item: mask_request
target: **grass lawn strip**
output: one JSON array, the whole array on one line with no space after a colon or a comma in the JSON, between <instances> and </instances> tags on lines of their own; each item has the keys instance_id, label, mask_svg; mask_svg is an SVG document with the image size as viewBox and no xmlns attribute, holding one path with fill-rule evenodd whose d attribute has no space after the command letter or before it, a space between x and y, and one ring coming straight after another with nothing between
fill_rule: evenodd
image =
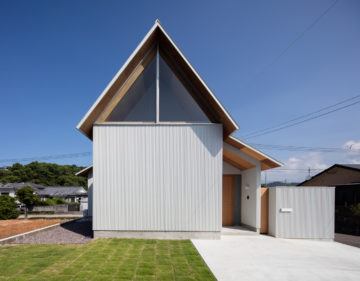
<instances>
[{"instance_id":1,"label":"grass lawn strip","mask_svg":"<svg viewBox=\"0 0 360 281\"><path fill-rule=\"evenodd\" d=\"M30 245L4 246L0 247L0 280L118 280L216 280L193 245L189 240L151 240L129 239L97 239L88 244L78 245Z\"/></svg>"}]
</instances>

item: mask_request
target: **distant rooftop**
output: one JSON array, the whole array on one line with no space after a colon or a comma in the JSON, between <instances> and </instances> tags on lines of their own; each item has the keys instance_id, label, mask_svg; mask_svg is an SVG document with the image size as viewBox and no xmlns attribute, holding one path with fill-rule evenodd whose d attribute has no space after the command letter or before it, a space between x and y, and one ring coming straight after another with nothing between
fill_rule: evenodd
<instances>
[{"instance_id":1,"label":"distant rooftop","mask_svg":"<svg viewBox=\"0 0 360 281\"><path fill-rule=\"evenodd\" d=\"M57 197L76 196L87 194L86 190L82 187L69 187L60 186L56 187L47 187L43 189L38 190L37 193L41 196Z\"/></svg>"},{"instance_id":2,"label":"distant rooftop","mask_svg":"<svg viewBox=\"0 0 360 281\"><path fill-rule=\"evenodd\" d=\"M56 197L79 196L83 196L87 194L87 192L83 187L79 186L45 186L33 183L27 182L23 183L11 183L1 184L0 182L0 190L7 191L13 190L15 192L23 187L28 186L32 187L37 194L41 196L48 197Z\"/></svg>"}]
</instances>

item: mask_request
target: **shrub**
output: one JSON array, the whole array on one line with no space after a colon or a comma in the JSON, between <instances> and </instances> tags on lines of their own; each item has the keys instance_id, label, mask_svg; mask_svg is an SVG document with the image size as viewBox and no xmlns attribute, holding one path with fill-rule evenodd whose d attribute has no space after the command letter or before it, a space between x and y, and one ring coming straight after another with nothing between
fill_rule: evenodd
<instances>
[{"instance_id":1,"label":"shrub","mask_svg":"<svg viewBox=\"0 0 360 281\"><path fill-rule=\"evenodd\" d=\"M7 195L1 195L0 198L0 220L12 219L16 219L19 215L19 212L17 208L17 203L16 205L15 199Z\"/></svg>"},{"instance_id":2,"label":"shrub","mask_svg":"<svg viewBox=\"0 0 360 281\"><path fill-rule=\"evenodd\" d=\"M350 208L351 211L354 216L360 216L360 203L357 203L359 204L354 205L353 204Z\"/></svg>"},{"instance_id":3,"label":"shrub","mask_svg":"<svg viewBox=\"0 0 360 281\"><path fill-rule=\"evenodd\" d=\"M54 205L49 203L52 203L47 200L49 199L44 200L46 201L38 200L40 201L36 202L35 206L45 206Z\"/></svg>"},{"instance_id":4,"label":"shrub","mask_svg":"<svg viewBox=\"0 0 360 281\"><path fill-rule=\"evenodd\" d=\"M56 205L65 204L66 204L66 201L64 199L56 197L54 197L53 200L54 200Z\"/></svg>"},{"instance_id":5,"label":"shrub","mask_svg":"<svg viewBox=\"0 0 360 281\"><path fill-rule=\"evenodd\" d=\"M55 198L48 198L44 201L41 201L41 200L34 205L38 206L52 206L57 205L66 204L66 201L64 199L57 197L53 197Z\"/></svg>"}]
</instances>

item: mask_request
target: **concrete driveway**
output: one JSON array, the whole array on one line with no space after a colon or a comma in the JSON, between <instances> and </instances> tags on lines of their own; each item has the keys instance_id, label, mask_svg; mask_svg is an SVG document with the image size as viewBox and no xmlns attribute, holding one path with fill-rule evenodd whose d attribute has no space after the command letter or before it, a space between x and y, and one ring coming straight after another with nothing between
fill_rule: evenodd
<instances>
[{"instance_id":1,"label":"concrete driveway","mask_svg":"<svg viewBox=\"0 0 360 281\"><path fill-rule=\"evenodd\" d=\"M360 280L360 249L358 248L334 242L326 241L281 239L262 235L241 236L231 235L223 235L221 240L191 240L218 280L239 280L243 281L250 280L274 280L278 281L287 280L304 280L308 281L315 280L332 280L336 281L343 280Z\"/></svg>"}]
</instances>

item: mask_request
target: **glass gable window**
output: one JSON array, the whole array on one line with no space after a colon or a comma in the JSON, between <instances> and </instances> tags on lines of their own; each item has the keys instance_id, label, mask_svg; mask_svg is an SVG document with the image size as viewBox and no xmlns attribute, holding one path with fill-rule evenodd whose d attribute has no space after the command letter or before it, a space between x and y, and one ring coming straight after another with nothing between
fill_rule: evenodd
<instances>
[{"instance_id":1,"label":"glass gable window","mask_svg":"<svg viewBox=\"0 0 360 281\"><path fill-rule=\"evenodd\" d=\"M159 75L160 79L159 88L160 110L160 122L195 122L209 122L207 117L184 86L161 56L159 58Z\"/></svg>"},{"instance_id":2,"label":"glass gable window","mask_svg":"<svg viewBox=\"0 0 360 281\"><path fill-rule=\"evenodd\" d=\"M154 58L137 79L130 88L125 95L121 100L116 106L107 119L107 121L140 122L156 122L156 58Z\"/></svg>"},{"instance_id":3,"label":"glass gable window","mask_svg":"<svg viewBox=\"0 0 360 281\"><path fill-rule=\"evenodd\" d=\"M111 112L105 120L109 122L175 122L198 123L210 123L208 118L178 77L172 70L168 64L161 56L158 51L157 54L145 68Z\"/></svg>"}]
</instances>

